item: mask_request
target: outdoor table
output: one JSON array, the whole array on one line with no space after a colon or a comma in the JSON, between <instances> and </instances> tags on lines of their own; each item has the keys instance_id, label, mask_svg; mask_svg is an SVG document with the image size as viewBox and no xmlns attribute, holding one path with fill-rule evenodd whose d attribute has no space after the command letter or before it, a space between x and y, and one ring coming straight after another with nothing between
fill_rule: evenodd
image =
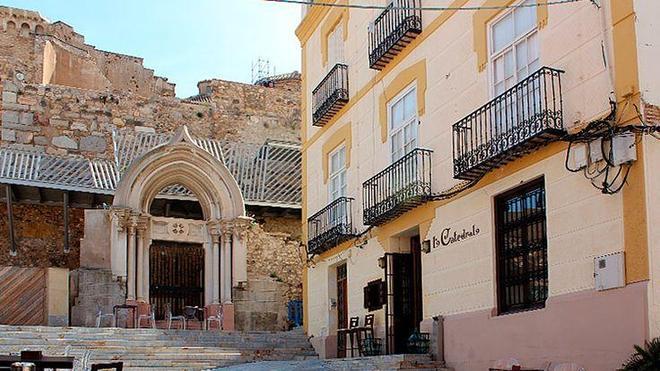
<instances>
[{"instance_id":1,"label":"outdoor table","mask_svg":"<svg viewBox=\"0 0 660 371\"><path fill-rule=\"evenodd\" d=\"M133 304L122 304L118 305L113 306L113 312L115 320L115 324L117 325L118 323L118 319L117 312L122 309L125 309L129 311L132 311L134 320L133 323L133 327L136 328L138 327L138 309L137 305ZM128 327L128 321L127 319L127 323L126 327Z\"/></svg>"},{"instance_id":2,"label":"outdoor table","mask_svg":"<svg viewBox=\"0 0 660 371\"><path fill-rule=\"evenodd\" d=\"M201 326L203 330L205 326L204 312L204 308L200 308L199 306L184 306L183 315L186 319L188 321L196 320L201 322ZM201 320L200 317L200 313L201 315Z\"/></svg>"},{"instance_id":3,"label":"outdoor table","mask_svg":"<svg viewBox=\"0 0 660 371\"><path fill-rule=\"evenodd\" d=\"M43 356L38 359L23 359L19 356L14 356L0 355L0 367L9 367L16 362L28 362L32 363L36 366L36 370L38 371L46 369L73 369L74 357L54 356Z\"/></svg>"}]
</instances>

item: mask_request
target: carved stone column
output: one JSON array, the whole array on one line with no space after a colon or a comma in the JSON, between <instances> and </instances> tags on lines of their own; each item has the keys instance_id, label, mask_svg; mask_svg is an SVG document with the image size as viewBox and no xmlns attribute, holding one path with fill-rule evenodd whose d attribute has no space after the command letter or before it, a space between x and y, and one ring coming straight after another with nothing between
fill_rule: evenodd
<instances>
[{"instance_id":1,"label":"carved stone column","mask_svg":"<svg viewBox=\"0 0 660 371\"><path fill-rule=\"evenodd\" d=\"M127 277L127 235L130 216L130 209L117 207L112 207L109 211L108 216L110 220L110 264L113 274L125 278Z\"/></svg>"},{"instance_id":2,"label":"carved stone column","mask_svg":"<svg viewBox=\"0 0 660 371\"><path fill-rule=\"evenodd\" d=\"M222 303L232 303L232 258L231 254L233 231L230 229L223 231L222 237L222 256L221 260L222 268Z\"/></svg>"},{"instance_id":3,"label":"carved stone column","mask_svg":"<svg viewBox=\"0 0 660 371\"><path fill-rule=\"evenodd\" d=\"M221 285L220 276L220 236L217 234L212 234L212 270L213 300L213 304L220 304L220 289Z\"/></svg>"},{"instance_id":4,"label":"carved stone column","mask_svg":"<svg viewBox=\"0 0 660 371\"><path fill-rule=\"evenodd\" d=\"M136 265L135 261L136 253L135 249L136 237L136 227L131 222L127 227L127 236L128 240L127 247L127 300L135 300L136 296L135 288L136 276Z\"/></svg>"},{"instance_id":5,"label":"carved stone column","mask_svg":"<svg viewBox=\"0 0 660 371\"><path fill-rule=\"evenodd\" d=\"M220 304L221 292L220 261L220 245L221 225L218 220L211 220L207 223L210 239L210 245L208 249L208 254L206 258L206 262L205 268L209 270L210 275L206 276L205 284L210 286L211 289L206 291L211 293L211 304Z\"/></svg>"},{"instance_id":6,"label":"carved stone column","mask_svg":"<svg viewBox=\"0 0 660 371\"><path fill-rule=\"evenodd\" d=\"M137 267L136 271L137 287L137 299L141 301L148 301L148 282L149 262L148 249L144 246L148 237L146 234L148 223L148 218L144 216L134 216L134 223L136 231L137 245Z\"/></svg>"}]
</instances>

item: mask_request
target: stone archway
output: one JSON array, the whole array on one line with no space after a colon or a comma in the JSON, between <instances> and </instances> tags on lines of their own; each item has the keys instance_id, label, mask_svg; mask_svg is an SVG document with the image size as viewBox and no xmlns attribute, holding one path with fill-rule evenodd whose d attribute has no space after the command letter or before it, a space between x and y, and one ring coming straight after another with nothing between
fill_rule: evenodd
<instances>
[{"instance_id":1,"label":"stone archway","mask_svg":"<svg viewBox=\"0 0 660 371\"><path fill-rule=\"evenodd\" d=\"M247 280L247 256L245 242L245 231L251 220L245 216L244 200L238 184L224 164L197 145L186 127L182 125L167 144L154 148L134 161L124 174L116 189L112 210L111 252L112 270L115 275L126 277L128 302L137 302L141 312L149 311L149 248L153 239L181 242L198 243L204 245L204 305L213 313L223 307L226 328L233 328L232 287ZM194 194L202 208L204 220L196 220L155 217L149 214L151 203L164 188L173 185L183 186Z\"/></svg>"}]
</instances>

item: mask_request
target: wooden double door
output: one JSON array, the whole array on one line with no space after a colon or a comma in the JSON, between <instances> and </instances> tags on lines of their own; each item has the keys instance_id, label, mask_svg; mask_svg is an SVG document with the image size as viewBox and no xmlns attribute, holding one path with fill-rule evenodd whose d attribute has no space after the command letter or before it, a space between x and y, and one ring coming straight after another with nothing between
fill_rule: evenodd
<instances>
[{"instance_id":1,"label":"wooden double door","mask_svg":"<svg viewBox=\"0 0 660 371\"><path fill-rule=\"evenodd\" d=\"M169 304L173 314L178 315L183 314L184 306L196 306L203 307L204 303L204 250L201 244L175 242L165 241L153 241L150 250L150 288L150 301L155 313L156 319L165 319L165 305Z\"/></svg>"}]
</instances>

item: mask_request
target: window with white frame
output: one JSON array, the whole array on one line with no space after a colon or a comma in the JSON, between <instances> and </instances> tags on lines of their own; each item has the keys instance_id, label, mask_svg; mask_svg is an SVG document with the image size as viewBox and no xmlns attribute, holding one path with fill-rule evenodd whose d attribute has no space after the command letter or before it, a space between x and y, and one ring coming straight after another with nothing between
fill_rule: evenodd
<instances>
[{"instance_id":1,"label":"window with white frame","mask_svg":"<svg viewBox=\"0 0 660 371\"><path fill-rule=\"evenodd\" d=\"M391 102L388 107L388 116L390 131L391 153L391 159L393 163L412 150L417 147L417 136L418 124L416 94L416 86L414 85L405 90L394 99Z\"/></svg>"},{"instance_id":2,"label":"window with white frame","mask_svg":"<svg viewBox=\"0 0 660 371\"><path fill-rule=\"evenodd\" d=\"M344 53L343 24L340 22L328 36L328 69L332 69L335 65L340 63L344 63Z\"/></svg>"},{"instance_id":3,"label":"window with white frame","mask_svg":"<svg viewBox=\"0 0 660 371\"><path fill-rule=\"evenodd\" d=\"M490 30L490 58L492 69L493 92L496 97L540 68L537 23L537 10L534 6L514 8L492 24ZM536 0L525 0L522 5L532 5Z\"/></svg>"},{"instance_id":4,"label":"window with white frame","mask_svg":"<svg viewBox=\"0 0 660 371\"><path fill-rule=\"evenodd\" d=\"M329 171L328 194L329 202L336 200L338 198L346 196L347 192L346 169L346 147L342 145L331 153L328 160L329 162Z\"/></svg>"}]
</instances>

